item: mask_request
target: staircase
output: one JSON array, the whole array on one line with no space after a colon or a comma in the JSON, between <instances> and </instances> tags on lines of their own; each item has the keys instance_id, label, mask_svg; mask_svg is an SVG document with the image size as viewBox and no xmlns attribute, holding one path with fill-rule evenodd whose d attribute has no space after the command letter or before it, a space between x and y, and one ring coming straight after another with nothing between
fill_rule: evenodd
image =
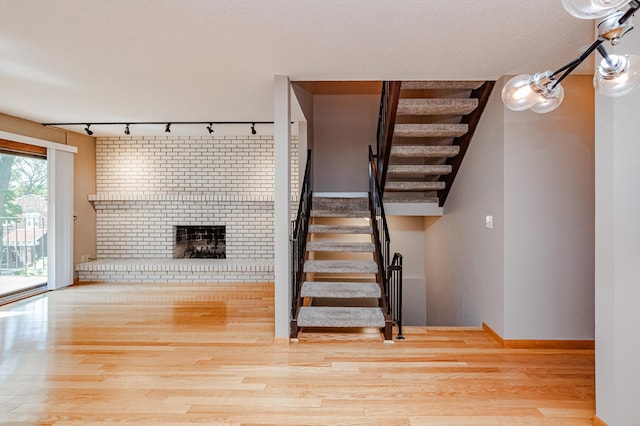
<instances>
[{"instance_id":1,"label":"staircase","mask_svg":"<svg viewBox=\"0 0 640 426\"><path fill-rule=\"evenodd\" d=\"M390 321L386 320L381 306L382 290L378 277L381 273L376 259L368 198L335 198L313 197L306 247L306 259L303 266L304 280L300 292L301 305L298 310L296 328L363 328L367 327L386 328L384 336L390 335Z\"/></svg>"},{"instance_id":2,"label":"staircase","mask_svg":"<svg viewBox=\"0 0 640 426\"><path fill-rule=\"evenodd\" d=\"M379 130L379 155L383 158L380 167L385 202L408 202L444 204L494 84L492 81L405 81L401 82L385 82L382 99L381 112L381 126Z\"/></svg>"}]
</instances>

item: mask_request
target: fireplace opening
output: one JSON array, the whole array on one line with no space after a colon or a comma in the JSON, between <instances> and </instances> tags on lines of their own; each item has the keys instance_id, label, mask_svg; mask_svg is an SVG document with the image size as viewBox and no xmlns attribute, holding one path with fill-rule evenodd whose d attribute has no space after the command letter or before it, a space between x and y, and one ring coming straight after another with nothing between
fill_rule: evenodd
<instances>
[{"instance_id":1,"label":"fireplace opening","mask_svg":"<svg viewBox=\"0 0 640 426\"><path fill-rule=\"evenodd\" d=\"M175 230L174 258L195 258L222 259L226 259L226 230L224 225L220 226L174 226Z\"/></svg>"}]
</instances>

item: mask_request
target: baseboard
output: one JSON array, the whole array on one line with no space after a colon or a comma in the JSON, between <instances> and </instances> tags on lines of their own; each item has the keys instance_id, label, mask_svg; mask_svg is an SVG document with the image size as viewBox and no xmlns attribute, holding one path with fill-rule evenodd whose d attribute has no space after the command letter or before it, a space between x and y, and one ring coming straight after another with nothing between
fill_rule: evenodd
<instances>
[{"instance_id":1,"label":"baseboard","mask_svg":"<svg viewBox=\"0 0 640 426\"><path fill-rule=\"evenodd\" d=\"M530 340L508 339L504 339L488 325L483 322L482 327L494 340L504 348L521 349L595 349L595 340Z\"/></svg>"},{"instance_id":2,"label":"baseboard","mask_svg":"<svg viewBox=\"0 0 640 426\"><path fill-rule=\"evenodd\" d=\"M504 347L504 341L502 337L497 333L487 324L483 322L482 325L483 330L501 346Z\"/></svg>"},{"instance_id":3,"label":"baseboard","mask_svg":"<svg viewBox=\"0 0 640 426\"><path fill-rule=\"evenodd\" d=\"M601 419L596 415L594 415L593 420L593 425L596 426L609 426L606 422Z\"/></svg>"}]
</instances>

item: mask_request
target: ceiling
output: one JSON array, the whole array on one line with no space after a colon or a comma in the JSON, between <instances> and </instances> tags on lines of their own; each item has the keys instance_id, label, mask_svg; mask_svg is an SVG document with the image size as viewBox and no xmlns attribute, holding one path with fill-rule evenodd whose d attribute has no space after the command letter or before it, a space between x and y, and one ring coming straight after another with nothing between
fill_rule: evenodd
<instances>
[{"instance_id":1,"label":"ceiling","mask_svg":"<svg viewBox=\"0 0 640 426\"><path fill-rule=\"evenodd\" d=\"M288 75L291 80L492 80L506 74L530 73L558 67L579 55L579 49L593 42L593 22L575 19L565 12L559 0L516 1L512 0L296 0L63 0L2 0L0 18L0 112L40 122L155 121L273 121L273 75ZM112 134L114 129L95 127L96 135ZM143 130L161 134L165 127ZM589 73L593 66L587 63L581 70Z\"/></svg>"}]
</instances>

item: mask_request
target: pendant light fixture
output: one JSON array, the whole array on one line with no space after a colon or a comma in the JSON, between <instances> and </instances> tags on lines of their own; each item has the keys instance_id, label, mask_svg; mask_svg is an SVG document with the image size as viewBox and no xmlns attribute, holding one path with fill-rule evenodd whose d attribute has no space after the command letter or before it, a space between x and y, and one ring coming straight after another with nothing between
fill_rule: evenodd
<instances>
[{"instance_id":1,"label":"pendant light fixture","mask_svg":"<svg viewBox=\"0 0 640 426\"><path fill-rule=\"evenodd\" d=\"M615 97L629 94L640 87L640 57L633 55L623 55L609 54L602 45L606 40L615 46L627 32L633 29L632 17L640 7L640 2L636 0L562 0L565 9L574 16L583 19L604 18L598 25L598 38L582 55L555 71L548 71L532 75L522 74L514 77L505 84L502 91L502 98L505 106L515 111L531 110L540 113L552 112L560 105L564 97L564 91L560 83L592 53L597 50L602 57L594 77L594 86L599 94ZM618 10L626 6L627 10Z\"/></svg>"},{"instance_id":2,"label":"pendant light fixture","mask_svg":"<svg viewBox=\"0 0 640 426\"><path fill-rule=\"evenodd\" d=\"M567 11L574 16L581 19L595 19L607 16L612 12L623 7L631 1L628 0L562 0L562 4Z\"/></svg>"}]
</instances>

